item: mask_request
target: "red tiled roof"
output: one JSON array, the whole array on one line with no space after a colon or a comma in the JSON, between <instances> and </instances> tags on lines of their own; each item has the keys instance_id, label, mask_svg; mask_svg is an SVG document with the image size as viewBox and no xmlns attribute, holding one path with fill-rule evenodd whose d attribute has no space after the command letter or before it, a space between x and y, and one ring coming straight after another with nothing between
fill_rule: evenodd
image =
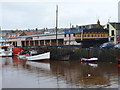
<instances>
[{"instance_id":1,"label":"red tiled roof","mask_svg":"<svg viewBox=\"0 0 120 90\"><path fill-rule=\"evenodd\" d=\"M37 33L33 32L24 32L24 34L29 35L35 35Z\"/></svg>"}]
</instances>

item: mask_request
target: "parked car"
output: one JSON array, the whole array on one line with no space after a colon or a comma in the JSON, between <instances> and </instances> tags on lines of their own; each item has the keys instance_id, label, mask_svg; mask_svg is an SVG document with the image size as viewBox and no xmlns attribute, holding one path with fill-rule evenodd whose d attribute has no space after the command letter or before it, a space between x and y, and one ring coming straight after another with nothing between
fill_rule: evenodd
<instances>
[{"instance_id":1,"label":"parked car","mask_svg":"<svg viewBox=\"0 0 120 90\"><path fill-rule=\"evenodd\" d=\"M120 49L120 43L119 43L114 46L114 47Z\"/></svg>"},{"instance_id":2,"label":"parked car","mask_svg":"<svg viewBox=\"0 0 120 90\"><path fill-rule=\"evenodd\" d=\"M115 44L112 42L105 42L107 43L103 43L100 47L101 48L109 48L107 49L111 48L114 48Z\"/></svg>"}]
</instances>

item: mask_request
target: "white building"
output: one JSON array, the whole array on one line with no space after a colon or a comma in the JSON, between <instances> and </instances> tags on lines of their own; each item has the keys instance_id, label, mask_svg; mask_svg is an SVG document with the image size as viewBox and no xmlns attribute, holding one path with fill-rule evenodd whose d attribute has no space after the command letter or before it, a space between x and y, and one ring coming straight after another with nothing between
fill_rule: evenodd
<instances>
[{"instance_id":1,"label":"white building","mask_svg":"<svg viewBox=\"0 0 120 90\"><path fill-rule=\"evenodd\" d=\"M75 33L67 33L69 34L65 34L64 37L64 45L81 45L81 43L77 43L75 40Z\"/></svg>"},{"instance_id":2,"label":"white building","mask_svg":"<svg viewBox=\"0 0 120 90\"><path fill-rule=\"evenodd\" d=\"M120 23L118 22L110 22L106 24L104 28L105 29L109 30L109 41L116 43L114 44L120 43Z\"/></svg>"}]
</instances>

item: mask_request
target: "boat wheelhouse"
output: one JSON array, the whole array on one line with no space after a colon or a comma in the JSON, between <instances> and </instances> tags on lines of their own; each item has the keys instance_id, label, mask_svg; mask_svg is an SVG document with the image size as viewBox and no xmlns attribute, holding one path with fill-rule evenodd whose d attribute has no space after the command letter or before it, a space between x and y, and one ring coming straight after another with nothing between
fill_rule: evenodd
<instances>
[{"instance_id":1,"label":"boat wheelhouse","mask_svg":"<svg viewBox=\"0 0 120 90\"><path fill-rule=\"evenodd\" d=\"M0 43L0 55L1 57L12 56L12 51L13 45L9 44L6 44Z\"/></svg>"}]
</instances>

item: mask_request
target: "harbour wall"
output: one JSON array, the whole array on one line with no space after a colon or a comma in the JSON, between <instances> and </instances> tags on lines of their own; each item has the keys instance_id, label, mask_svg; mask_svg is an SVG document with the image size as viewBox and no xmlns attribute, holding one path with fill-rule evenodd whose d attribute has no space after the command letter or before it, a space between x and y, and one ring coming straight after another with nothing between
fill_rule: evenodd
<instances>
[{"instance_id":1,"label":"harbour wall","mask_svg":"<svg viewBox=\"0 0 120 90\"><path fill-rule=\"evenodd\" d=\"M116 62L116 57L120 56L120 49L114 49L116 48L108 49L93 48L89 48L73 47L39 47L35 49L39 52L37 53L42 53L50 51L51 53L50 59L53 60L80 60L80 58L98 57L96 58L98 58L100 62Z\"/></svg>"}]
</instances>

